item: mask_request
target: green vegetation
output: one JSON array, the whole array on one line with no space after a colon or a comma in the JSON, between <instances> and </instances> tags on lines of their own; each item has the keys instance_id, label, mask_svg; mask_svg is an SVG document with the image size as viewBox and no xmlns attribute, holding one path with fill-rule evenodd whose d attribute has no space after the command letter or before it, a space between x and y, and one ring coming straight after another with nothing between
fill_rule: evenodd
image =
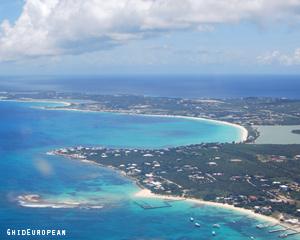
<instances>
[{"instance_id":1,"label":"green vegetation","mask_svg":"<svg viewBox=\"0 0 300 240\"><path fill-rule=\"evenodd\" d=\"M201 144L180 147L154 150L90 148L74 148L58 150L54 153L77 158L91 160L106 166L110 166L120 170L137 180L138 183L156 193L199 198L227 203L246 208L252 208L260 213L269 214L278 211L288 214L297 215L297 209L299 205L300 187L300 145L266 145L244 144Z\"/></svg>"}]
</instances>

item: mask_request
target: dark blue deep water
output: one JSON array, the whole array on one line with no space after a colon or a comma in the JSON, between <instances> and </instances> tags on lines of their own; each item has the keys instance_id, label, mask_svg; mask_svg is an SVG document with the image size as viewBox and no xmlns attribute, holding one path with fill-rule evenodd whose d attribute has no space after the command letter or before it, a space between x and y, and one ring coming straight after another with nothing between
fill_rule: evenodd
<instances>
[{"instance_id":1,"label":"dark blue deep water","mask_svg":"<svg viewBox=\"0 0 300 240\"><path fill-rule=\"evenodd\" d=\"M203 97L226 98L249 97L276 97L299 98L300 86L300 75L153 75L119 75L85 76L22 76L16 77L0 76L0 90L47 90L87 92L106 94L118 94L116 93L158 96L181 97L196 98Z\"/></svg>"}]
</instances>

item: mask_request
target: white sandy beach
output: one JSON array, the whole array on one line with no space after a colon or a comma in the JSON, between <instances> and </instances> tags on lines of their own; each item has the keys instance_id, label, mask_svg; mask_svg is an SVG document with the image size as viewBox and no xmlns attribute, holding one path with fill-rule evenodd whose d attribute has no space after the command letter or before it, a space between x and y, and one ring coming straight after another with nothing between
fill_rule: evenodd
<instances>
[{"instance_id":1,"label":"white sandy beach","mask_svg":"<svg viewBox=\"0 0 300 240\"><path fill-rule=\"evenodd\" d=\"M240 131L240 137L239 142L244 142L247 140L248 136L248 130L244 127L240 125L233 123L217 120L205 118L197 117L184 116L178 115L171 115L161 114L163 115L155 114L131 113L122 111L118 111L110 110L112 111L107 110L103 111L89 110L82 109L68 108L61 108L57 109L53 108L52 109L46 108L43 109L49 110L53 110L74 111L84 112L103 113L112 113L126 115L142 116L155 117L178 118L196 121L206 121L221 125L225 125L234 127L239 129Z\"/></svg>"},{"instance_id":2,"label":"white sandy beach","mask_svg":"<svg viewBox=\"0 0 300 240\"><path fill-rule=\"evenodd\" d=\"M51 103L62 104L66 106L70 106L72 104L71 102L63 101L54 100L48 99L42 99L40 100L28 98L22 99L15 99L17 100L11 99L2 99L4 98L0 99L0 101L9 102L25 102L42 103Z\"/></svg>"},{"instance_id":3,"label":"white sandy beach","mask_svg":"<svg viewBox=\"0 0 300 240\"><path fill-rule=\"evenodd\" d=\"M178 118L196 121L206 121L211 122L222 125L226 125L234 127L239 129L240 131L240 142L242 142L246 141L248 136L248 132L246 128L240 125L224 121L212 119L198 117L194 117L177 115L171 115L161 114L163 115L155 114L151 114L133 113L121 111L107 110L103 111L89 110L82 109L68 108L63 108L63 107L58 109L54 108L50 108L52 109L42 107L42 109L51 110L75 111L84 112L91 112L98 113L96 112L110 113L123 114L130 115L134 115L138 116L139 115L153 117L163 117L174 118ZM71 105L72 104L71 102L55 100L47 99L38 100L29 98L27 99L14 100L6 99L0 99L0 101L5 101L26 102L31 102L52 103L56 103L63 104L67 107Z\"/></svg>"},{"instance_id":4,"label":"white sandy beach","mask_svg":"<svg viewBox=\"0 0 300 240\"><path fill-rule=\"evenodd\" d=\"M251 210L246 209L233 206L234 205L225 204L197 199L193 198L175 197L176 196L161 195L152 193L150 190L146 189L142 189L133 195L135 196L133 197L140 198L152 198L157 199L178 200L183 200L194 203L198 204L202 204L215 207L222 208L234 211L237 211L248 216L259 219L263 221L265 221L270 222L275 224L278 223L283 224L279 220L272 217L267 216L259 214L256 213Z\"/></svg>"},{"instance_id":5,"label":"white sandy beach","mask_svg":"<svg viewBox=\"0 0 300 240\"><path fill-rule=\"evenodd\" d=\"M127 176L125 172L118 169L114 167L109 167L95 162L90 160L84 159L85 160L80 159L81 162L87 164L91 164L96 165L100 167L104 167L109 168L122 176L126 177L132 180L140 190L134 194L133 198L148 198L157 199L178 200L182 200L195 203L198 204L202 204L210 206L222 208L234 211L237 211L248 216L276 224L277 223L284 224L278 220L272 217L267 216L256 213L251 210L246 209L233 206L234 205L225 204L197 199L193 198L187 198L169 195L161 195L152 193L149 189L143 188L140 186L134 178ZM290 228L290 225L286 225L289 226Z\"/></svg>"},{"instance_id":6,"label":"white sandy beach","mask_svg":"<svg viewBox=\"0 0 300 240\"><path fill-rule=\"evenodd\" d=\"M240 131L240 142L244 142L247 140L248 136L248 130L244 127L240 125L232 123L219 120L210 119L206 118L196 117L185 116L175 115L164 115L146 114L139 114L144 116L163 117L178 118L190 120L197 121L206 121L218 124L223 125L231 126L239 129ZM138 114L133 114L136 115L140 115Z\"/></svg>"}]
</instances>

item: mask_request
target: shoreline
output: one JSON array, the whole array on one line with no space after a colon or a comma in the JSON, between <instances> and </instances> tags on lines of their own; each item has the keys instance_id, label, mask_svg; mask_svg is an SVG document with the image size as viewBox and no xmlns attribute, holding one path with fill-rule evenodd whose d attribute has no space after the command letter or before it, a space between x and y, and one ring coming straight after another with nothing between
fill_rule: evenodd
<instances>
[{"instance_id":1,"label":"shoreline","mask_svg":"<svg viewBox=\"0 0 300 240\"><path fill-rule=\"evenodd\" d=\"M226 204L210 201L201 200L201 199L183 197L168 195L164 195L152 193L149 189L143 187L138 184L137 185L140 189L141 190L132 195L135 198L141 198L158 199L167 200L184 201L201 205L205 205L210 207L226 209L227 210L233 211L251 218L256 220L263 221L267 222L273 225L280 225L287 228L288 229L298 232L300 232L300 225L295 225L293 224L280 221L279 219L272 216L267 216L262 214L256 213L252 210L239 207L236 207L232 205Z\"/></svg>"},{"instance_id":2,"label":"shoreline","mask_svg":"<svg viewBox=\"0 0 300 240\"><path fill-rule=\"evenodd\" d=\"M246 209L227 204L225 204L193 198L189 198L167 195L161 195L152 193L149 189L147 189L140 185L136 179L129 177L120 170L116 168L110 166L106 166L102 164L86 159L87 160L81 160L82 163L97 165L97 166L102 167L108 168L120 175L132 181L140 190L133 195L133 197L138 198L150 198L161 199L178 200L182 200L198 204L202 204L213 207L226 209L238 212L255 218L274 223L285 225L289 227L294 226L289 224L280 222L279 219L272 217L256 213L251 210ZM184 116L178 115L169 115L147 114L131 113L127 112L113 111L97 111L80 109L64 108L66 107L58 108L51 108L51 109L43 107L43 109L48 110L78 111L83 112L108 113L112 113L126 115L139 115L143 116L156 117L160 117L179 118L197 121L206 121L213 122L219 124L232 126L240 129L241 133L241 137L244 142L247 139L248 133L247 129L240 125L232 123L219 120L209 119L197 117ZM63 104L70 107L71 103L63 101L39 100L29 99L19 100L1 99L0 101L30 102L52 103L56 103Z\"/></svg>"},{"instance_id":3,"label":"shoreline","mask_svg":"<svg viewBox=\"0 0 300 240\"><path fill-rule=\"evenodd\" d=\"M129 176L122 170L112 166L108 166L88 159L79 159L71 157L67 155L63 155L57 154L60 156L68 158L71 160L73 159L78 160L84 164L91 164L100 167L109 169L132 182L139 190L131 195L132 198L143 198L156 199L167 200L184 201L201 205L201 204L212 207L225 209L239 213L246 216L257 220L264 221L274 224L279 224L288 228L295 229L296 231L300 231L300 226L282 222L279 219L272 216L267 216L262 214L256 213L252 210L234 206L229 204L225 204L211 201L206 201L201 199L186 197L167 195L157 194L152 192L141 184L139 182L136 178Z\"/></svg>"},{"instance_id":4,"label":"shoreline","mask_svg":"<svg viewBox=\"0 0 300 240\"><path fill-rule=\"evenodd\" d=\"M191 198L183 197L168 195L164 195L152 193L149 189L143 188L142 188L138 185L140 189L140 191L136 192L133 196L133 197L138 198L150 198L154 199L175 200L180 200L193 203L206 205L208 206L225 209L234 211L250 217L258 219L276 224L286 225L290 227L293 226L286 223L282 222L281 223L279 219L273 217L260 214L256 213L249 209L242 208L233 206L234 205L225 204L211 201L207 201L195 198Z\"/></svg>"},{"instance_id":5,"label":"shoreline","mask_svg":"<svg viewBox=\"0 0 300 240\"><path fill-rule=\"evenodd\" d=\"M246 141L247 141L248 135L248 131L244 126L234 123L224 121L220 120L206 118L200 117L196 117L177 115L160 114L134 113L122 111L112 110L106 110L100 111L84 109L66 108L67 107L71 106L72 104L71 102L55 100L54 101L45 99L41 100L31 99L20 99L22 100L16 99L17 100L9 99L0 99L0 101L4 101L25 102L31 102L52 103L56 103L63 104L66 106L58 108L54 107L50 108L44 107L37 107L46 110L52 110L73 111L83 112L104 113L112 113L124 115L143 116L153 117L172 118L177 118L195 121L205 121L215 123L215 124L229 126L234 127L240 130L240 137L239 141L236 142L238 143L242 143ZM197 144L195 143L190 143L193 144Z\"/></svg>"},{"instance_id":6,"label":"shoreline","mask_svg":"<svg viewBox=\"0 0 300 240\"><path fill-rule=\"evenodd\" d=\"M71 102L63 101L55 101L57 100L52 101L51 99L47 100L49 99L43 99L39 100L35 99L31 99L27 98L29 99L0 99L0 101L7 102L26 102L24 103L28 102L31 103L29 102L36 103L53 103L62 104L66 106L71 106L72 104Z\"/></svg>"},{"instance_id":7,"label":"shoreline","mask_svg":"<svg viewBox=\"0 0 300 240\"><path fill-rule=\"evenodd\" d=\"M239 142L244 142L247 140L248 136L248 131L244 126L237 124L219 120L205 118L199 117L194 117L178 115L167 115L149 114L133 114L135 115L139 115L153 117L179 118L184 119L195 121L205 121L214 123L220 125L224 125L234 127L239 129L240 131L240 138L241 138Z\"/></svg>"},{"instance_id":8,"label":"shoreline","mask_svg":"<svg viewBox=\"0 0 300 240\"><path fill-rule=\"evenodd\" d=\"M138 180L130 177L125 174L122 174L122 170L110 166L106 166L98 163L91 160L81 160L83 163L92 164L110 169L117 172L117 173L133 182L140 190L131 195L135 198L147 198L158 199L181 200L190 203L201 204L212 207L226 209L231 211L240 213L242 215L247 216L255 220L259 220L282 225L292 229L296 229L299 231L300 226L282 222L277 218L263 215L254 212L254 211L247 209L233 206L233 205L226 204L210 201L205 201L200 199L194 198L183 197L168 195L164 195L152 193L149 189L145 188L139 184ZM197 121L208 121L223 125L229 125L240 129L240 138L247 140L248 132L246 128L240 125L233 123L218 120L202 118L186 116L176 115L143 114L118 111L101 111L85 110L66 108L72 105L72 103L68 102L45 100L40 101L36 100L4 100L0 99L0 101L30 102L53 103L57 103L66 105L60 108L50 107L51 108L43 107L36 107L38 108L48 110L76 111L86 112L105 113L112 113L116 114L141 116L154 117L160 117L179 118ZM31 206L24 204L23 208L24 207L35 207ZM48 206L36 206L43 208Z\"/></svg>"},{"instance_id":9,"label":"shoreline","mask_svg":"<svg viewBox=\"0 0 300 240\"><path fill-rule=\"evenodd\" d=\"M129 180L140 190L132 194L132 198L146 198L155 199L174 200L178 200L185 201L193 203L206 205L212 207L221 208L238 212L244 215L272 223L285 225L290 228L292 225L286 223L280 222L280 220L270 216L266 216L258 213L256 213L251 210L243 208L233 206L233 205L226 204L210 201L200 200L202 199L184 197L168 195L157 194L153 193L148 189L139 183L137 179L129 176L123 171L115 167L111 166L107 166L99 163L92 160L86 159L78 159L71 157L67 155L62 155L53 153L49 153L51 154L61 156L66 158L78 160L84 164L91 164L100 167L109 169L112 171Z\"/></svg>"},{"instance_id":10,"label":"shoreline","mask_svg":"<svg viewBox=\"0 0 300 240\"><path fill-rule=\"evenodd\" d=\"M287 228L295 231L300 232L300 225L297 225L280 221L279 219L273 216L268 216L258 213L256 213L252 210L239 207L236 207L232 205L215 202L211 201L207 201L200 199L188 197L184 197L168 195L156 194L151 192L151 190L146 188L142 185L139 182L136 178L129 176L123 171L115 167L99 163L92 160L86 159L78 159L67 155L52 153L54 152L49 152L46 154L52 155L56 155L61 156L67 158L71 160L78 160L84 164L91 164L99 167L108 169L125 178L132 182L139 190L129 195L129 196L134 199L144 198L176 201L183 201L200 205L205 205L211 207L232 211L253 219L254 220L262 221L272 224L268 226L275 225L280 225ZM37 207L42 208L49 207L49 204L32 204L30 201L29 203L23 202L26 204L20 204L24 207ZM88 206L91 208L100 208L93 206ZM80 207L78 206L72 205L73 208ZM61 208L65 208L64 206L60 206ZM68 205L67 208L71 208Z\"/></svg>"},{"instance_id":11,"label":"shoreline","mask_svg":"<svg viewBox=\"0 0 300 240\"><path fill-rule=\"evenodd\" d=\"M229 126L236 128L240 130L240 136L239 134L240 139L236 142L238 143L242 143L246 141L247 141L248 135L248 131L244 126L234 123L219 120L200 117L196 117L177 115L159 114L135 113L113 110L106 110L100 111L84 109L79 109L60 107L62 108L48 108L42 107L43 109L47 110L51 110L72 111L84 112L99 113L111 113L123 115L141 116L152 117L173 118L177 118L189 120L194 121L204 121L214 123L218 125L222 125ZM190 143L193 144L198 144L196 143Z\"/></svg>"},{"instance_id":12,"label":"shoreline","mask_svg":"<svg viewBox=\"0 0 300 240\"><path fill-rule=\"evenodd\" d=\"M188 197L184 197L178 196L157 194L152 192L141 184L139 182L136 178L129 176L123 171L119 168L99 163L92 160L86 159L79 159L71 157L67 155L62 155L58 154L58 155L66 158L78 160L84 164L91 164L99 167L108 169L125 178L132 182L139 190L131 194L131 197L135 199L144 198L166 200L184 201L189 203L193 203L201 205L205 205L210 207L219 208L235 212L255 220L264 221L272 224L273 225L277 224L296 231L300 231L300 225L295 225L281 221L277 218L273 216L268 216L258 213L256 213L252 210L244 208L234 206L234 205L220 203L212 201L207 201L200 199Z\"/></svg>"}]
</instances>

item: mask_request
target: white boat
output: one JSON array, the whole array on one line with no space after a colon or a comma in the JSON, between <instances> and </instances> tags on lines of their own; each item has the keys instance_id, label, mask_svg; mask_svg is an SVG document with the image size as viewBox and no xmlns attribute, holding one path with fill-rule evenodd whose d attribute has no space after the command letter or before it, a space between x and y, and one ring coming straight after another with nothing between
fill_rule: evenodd
<instances>
[{"instance_id":1,"label":"white boat","mask_svg":"<svg viewBox=\"0 0 300 240\"><path fill-rule=\"evenodd\" d=\"M279 234L279 238L284 238L288 237L288 234L285 233L280 235Z\"/></svg>"},{"instance_id":2,"label":"white boat","mask_svg":"<svg viewBox=\"0 0 300 240\"><path fill-rule=\"evenodd\" d=\"M193 222L194 220L194 218L192 217L190 217L190 221Z\"/></svg>"},{"instance_id":3,"label":"white boat","mask_svg":"<svg viewBox=\"0 0 300 240\"><path fill-rule=\"evenodd\" d=\"M214 231L212 231L212 235L215 236L216 234L216 232Z\"/></svg>"},{"instance_id":4,"label":"white boat","mask_svg":"<svg viewBox=\"0 0 300 240\"><path fill-rule=\"evenodd\" d=\"M218 224L213 224L213 227L216 228L220 228L220 225Z\"/></svg>"},{"instance_id":5,"label":"white boat","mask_svg":"<svg viewBox=\"0 0 300 240\"><path fill-rule=\"evenodd\" d=\"M200 227L201 225L200 224L196 222L195 225L195 227Z\"/></svg>"}]
</instances>

